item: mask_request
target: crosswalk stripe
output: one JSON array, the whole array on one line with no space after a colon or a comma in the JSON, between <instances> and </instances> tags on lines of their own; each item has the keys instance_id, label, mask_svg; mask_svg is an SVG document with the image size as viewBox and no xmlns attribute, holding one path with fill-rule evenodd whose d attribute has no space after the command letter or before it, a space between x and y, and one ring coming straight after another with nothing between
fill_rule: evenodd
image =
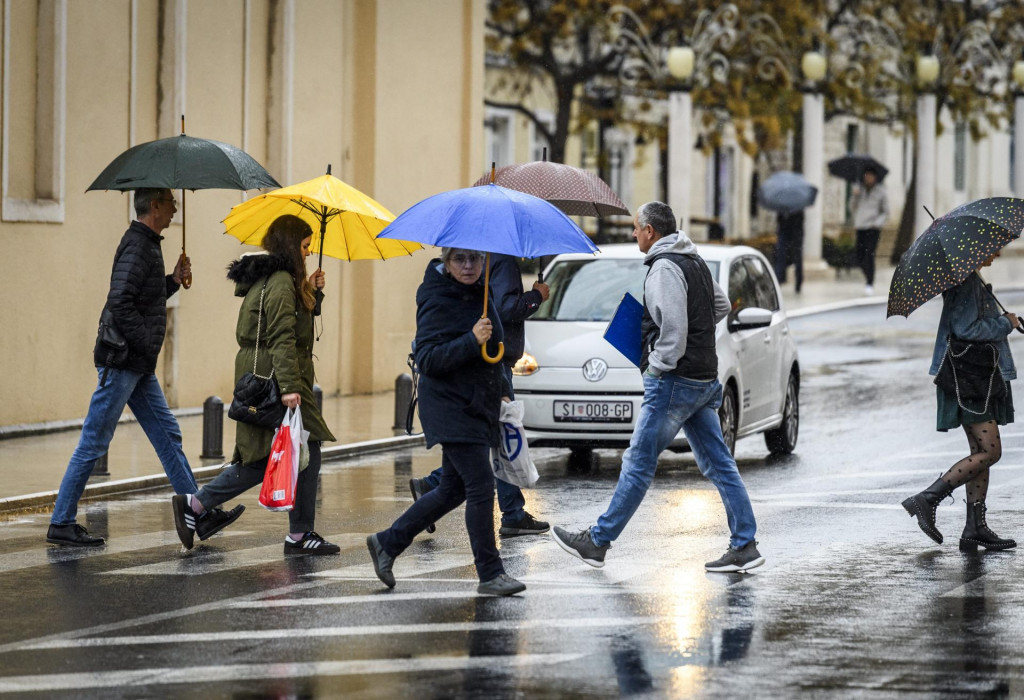
<instances>
[{"instance_id":1,"label":"crosswalk stripe","mask_svg":"<svg viewBox=\"0 0 1024 700\"><path fill-rule=\"evenodd\" d=\"M453 568L473 565L472 553L464 553L437 553L417 554L405 553L397 559L394 568L395 575L399 578L410 578ZM338 579L377 579L367 552L367 563L342 567L313 573L309 576L316 577ZM365 536L363 542L365 548Z\"/></svg>"},{"instance_id":2,"label":"crosswalk stripe","mask_svg":"<svg viewBox=\"0 0 1024 700\"><path fill-rule=\"evenodd\" d=\"M585 654L522 654L513 656L433 657L406 659L382 659L260 664L243 664L173 668L155 668L134 670L0 677L0 693L69 691L93 688L147 687L174 684L209 684L272 679L464 670L566 663L581 659Z\"/></svg>"},{"instance_id":3,"label":"crosswalk stripe","mask_svg":"<svg viewBox=\"0 0 1024 700\"><path fill-rule=\"evenodd\" d=\"M206 644L218 642L281 640L317 637L353 637L370 636L382 638L403 634L434 634L487 631L524 631L534 629L571 629L614 628L662 623L663 617L610 617L606 618L579 618L483 621L436 623L421 623L367 626L305 627L300 628L221 631L211 631L157 635L133 635L71 639L58 639L21 646L23 650L136 646L156 644Z\"/></svg>"},{"instance_id":4,"label":"crosswalk stripe","mask_svg":"<svg viewBox=\"0 0 1024 700\"><path fill-rule=\"evenodd\" d=\"M260 609L294 607L318 607L357 604L390 603L402 601L447 600L471 599L485 597L475 591L476 582L468 582L464 579L447 579L454 583L473 583L473 590L453 591L427 591L403 593L392 592L361 595L243 601L231 605L231 609ZM588 596L638 595L635 589L574 585L569 587L546 586L541 595L548 596L576 596L583 592ZM536 584L548 583L536 581ZM529 594L536 593L530 589ZM420 582L425 579L415 579Z\"/></svg>"},{"instance_id":5,"label":"crosswalk stripe","mask_svg":"<svg viewBox=\"0 0 1024 700\"><path fill-rule=\"evenodd\" d=\"M198 576L283 560L283 539L276 544L230 551L219 550L215 551L205 550L201 547L179 557L156 563L129 567L103 572L108 575L173 575ZM365 547L366 534L352 533L342 533L328 536L327 539L341 546L342 550ZM309 548L311 543L307 540L302 547Z\"/></svg>"}]
</instances>

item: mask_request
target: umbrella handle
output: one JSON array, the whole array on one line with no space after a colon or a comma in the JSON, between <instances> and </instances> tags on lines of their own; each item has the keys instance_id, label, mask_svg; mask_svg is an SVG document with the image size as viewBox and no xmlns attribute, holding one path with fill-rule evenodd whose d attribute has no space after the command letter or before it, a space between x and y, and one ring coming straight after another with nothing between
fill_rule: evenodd
<instances>
[{"instance_id":1,"label":"umbrella handle","mask_svg":"<svg viewBox=\"0 0 1024 700\"><path fill-rule=\"evenodd\" d=\"M192 278L191 271L182 276L181 286L185 289L189 289L192 284ZM178 258L180 263L186 256L184 249Z\"/></svg>"},{"instance_id":2,"label":"umbrella handle","mask_svg":"<svg viewBox=\"0 0 1024 700\"><path fill-rule=\"evenodd\" d=\"M498 342L498 351L495 357L489 356L485 342L481 344L481 355L484 360L490 364L494 364L498 362L503 358L504 352L504 347L503 342Z\"/></svg>"}]
</instances>

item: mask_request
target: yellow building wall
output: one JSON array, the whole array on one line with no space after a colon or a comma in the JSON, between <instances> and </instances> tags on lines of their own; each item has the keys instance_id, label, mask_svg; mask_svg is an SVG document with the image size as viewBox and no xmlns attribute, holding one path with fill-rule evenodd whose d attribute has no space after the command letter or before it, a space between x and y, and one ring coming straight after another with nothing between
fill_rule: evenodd
<instances>
[{"instance_id":1,"label":"yellow building wall","mask_svg":"<svg viewBox=\"0 0 1024 700\"><path fill-rule=\"evenodd\" d=\"M331 163L333 173L398 213L426 196L471 184L482 153L483 42L485 9L482 0L304 0L138 1L62 2L66 35L63 221L50 222L0 220L0 356L3 360L0 425L82 418L97 380L91 357L98 319L107 292L113 253L131 217L130 194L84 191L110 160L132 145L180 132L180 120L169 112L183 103L188 134L242 146L285 185L314 178ZM431 253L424 251L408 258L384 262L345 262L324 258L328 283L322 335L316 346L318 382L327 394L388 390L404 367L414 329L414 294ZM156 372L178 406L198 406L210 394L230 399L238 301L224 275L228 263L250 248L223 234L222 219L247 195L232 190L186 192L184 221L195 283L173 301L173 351L166 345ZM7 195L32 198L32 148L35 87L22 69L0 99L7 114ZM270 27L284 18L292 29L291 129L282 135L275 125L286 123L271 74L284 46L269 43ZM166 25L184 17L183 95L172 95L174 69L159 52L161 14ZM10 60L2 68L36 54L23 10L9 12ZM164 235L164 259L170 271L181 249L182 212Z\"/></svg>"}]
</instances>

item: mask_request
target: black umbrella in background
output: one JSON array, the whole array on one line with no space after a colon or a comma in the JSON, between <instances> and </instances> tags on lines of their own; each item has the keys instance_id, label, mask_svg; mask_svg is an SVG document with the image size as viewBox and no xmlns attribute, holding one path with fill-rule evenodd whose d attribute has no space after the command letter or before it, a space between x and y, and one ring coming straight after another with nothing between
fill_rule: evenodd
<instances>
[{"instance_id":1,"label":"black umbrella in background","mask_svg":"<svg viewBox=\"0 0 1024 700\"><path fill-rule=\"evenodd\" d=\"M228 189L243 190L281 186L257 161L240 149L222 142L190 137L184 133L184 115L182 115L182 133L177 136L140 144L125 151L111 162L86 190L114 190L125 191L146 188L181 189L182 249L180 259L185 257L185 189ZM191 274L181 284L187 289L191 286Z\"/></svg>"},{"instance_id":2,"label":"black umbrella in background","mask_svg":"<svg viewBox=\"0 0 1024 700\"><path fill-rule=\"evenodd\" d=\"M830 174L855 184L861 184L864 172L869 169L874 170L878 175L878 182L883 181L889 170L869 154L848 154L829 161L828 166Z\"/></svg>"}]
</instances>

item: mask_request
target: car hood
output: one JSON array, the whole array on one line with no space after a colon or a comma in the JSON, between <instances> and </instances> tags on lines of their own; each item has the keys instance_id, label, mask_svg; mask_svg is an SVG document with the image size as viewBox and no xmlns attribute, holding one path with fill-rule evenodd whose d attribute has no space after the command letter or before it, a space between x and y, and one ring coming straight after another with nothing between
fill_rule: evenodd
<instances>
[{"instance_id":1,"label":"car hood","mask_svg":"<svg viewBox=\"0 0 1024 700\"><path fill-rule=\"evenodd\" d=\"M608 322L528 321L525 323L526 351L535 357L541 367L580 367L591 359L597 357L605 361L609 368L636 368L631 362L602 337L608 326Z\"/></svg>"}]
</instances>

